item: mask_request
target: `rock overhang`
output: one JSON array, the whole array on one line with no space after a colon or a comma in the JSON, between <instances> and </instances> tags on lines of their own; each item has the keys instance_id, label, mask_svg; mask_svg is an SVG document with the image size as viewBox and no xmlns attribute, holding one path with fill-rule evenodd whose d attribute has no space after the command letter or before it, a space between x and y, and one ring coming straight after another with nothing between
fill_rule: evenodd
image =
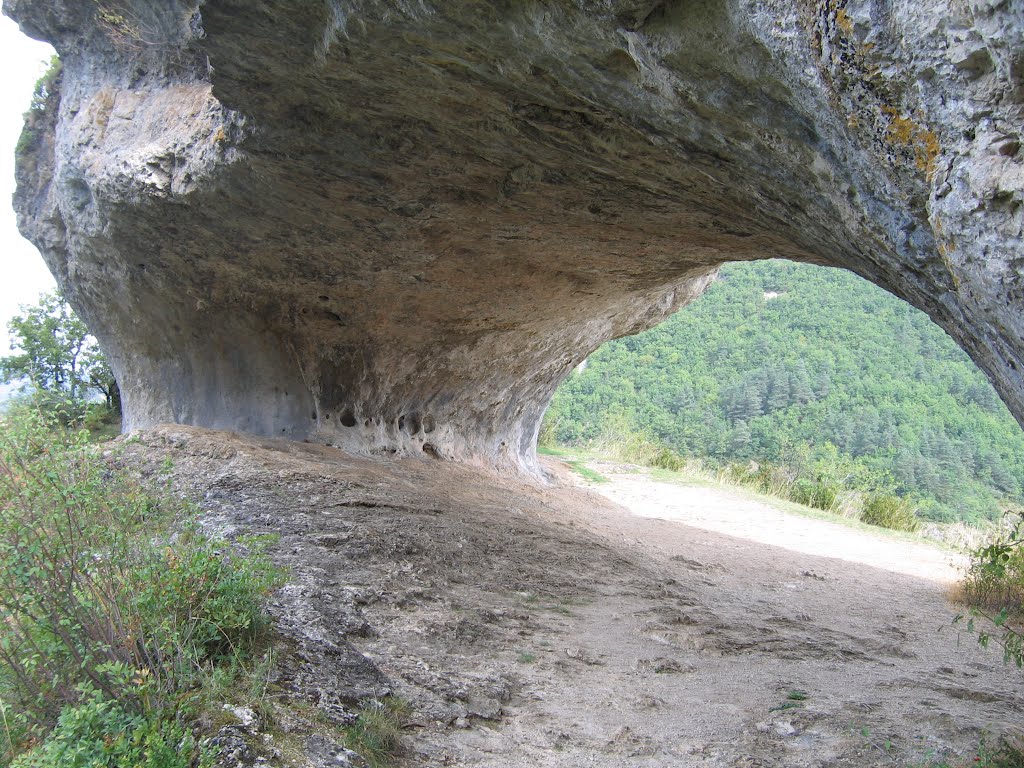
<instances>
[{"instance_id":1,"label":"rock overhang","mask_svg":"<svg viewBox=\"0 0 1024 768\"><path fill-rule=\"evenodd\" d=\"M1019 420L1024 414L1024 359L1021 126L1024 22L1012 4L869 3L858 0L653 2L446 3L362 2L111 0L95 4L8 0L4 8L32 34L55 43L65 67L40 134L19 160L18 220L109 354L123 388L128 429L170 421L337 443L351 450L441 457L531 469L539 420L558 381L603 341L650 327L701 292L722 262L780 257L850 268L931 314L987 372Z\"/></svg>"}]
</instances>

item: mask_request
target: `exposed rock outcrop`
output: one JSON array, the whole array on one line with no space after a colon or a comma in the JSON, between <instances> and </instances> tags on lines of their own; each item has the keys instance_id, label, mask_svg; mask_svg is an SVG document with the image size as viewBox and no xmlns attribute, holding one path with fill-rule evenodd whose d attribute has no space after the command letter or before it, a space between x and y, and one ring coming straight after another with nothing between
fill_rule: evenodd
<instances>
[{"instance_id":1,"label":"exposed rock outcrop","mask_svg":"<svg viewBox=\"0 0 1024 768\"><path fill-rule=\"evenodd\" d=\"M1024 101L1024 6L1005 0L703 0L626 0L495 3L386 0L207 0L5 0L5 10L30 34L53 42L65 63L45 124L19 160L18 220L107 351L124 391L128 429L168 421L329 441L357 451L410 453L531 468L539 419L558 381L604 340L651 326L700 293L723 261L780 257L850 268L923 309L956 338L987 373L1018 418L1024 417L1024 316L1021 124Z\"/></svg>"},{"instance_id":2,"label":"exposed rock outcrop","mask_svg":"<svg viewBox=\"0 0 1024 768\"><path fill-rule=\"evenodd\" d=\"M983 728L989 745L1018 728L1024 699L1019 676L1003 664L1001 648L982 649L948 625L949 553L892 538L869 543L871 534L784 513L721 488L680 488L606 466L605 492L631 504L629 511L572 485L570 469L544 458L555 481L546 487L457 464L355 457L329 447L170 425L146 431L125 446L125 460L201 504L203 524L230 538L269 533L267 553L291 581L270 600L275 648L259 717L233 708L234 720L217 738L223 766L345 766L340 732L367 699L391 695L408 704L402 766L589 768L633 766L879 766L880 743L866 733L892 735L886 758L892 765L971 764Z\"/></svg>"}]
</instances>

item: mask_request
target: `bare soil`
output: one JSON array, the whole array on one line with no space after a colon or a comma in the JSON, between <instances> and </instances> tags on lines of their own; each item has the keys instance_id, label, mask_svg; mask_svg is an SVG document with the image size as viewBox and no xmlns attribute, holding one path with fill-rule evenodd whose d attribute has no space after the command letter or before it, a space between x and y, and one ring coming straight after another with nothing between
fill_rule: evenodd
<instances>
[{"instance_id":1,"label":"bare soil","mask_svg":"<svg viewBox=\"0 0 1024 768\"><path fill-rule=\"evenodd\" d=\"M281 649L274 682L283 700L303 701L342 725L365 696L399 695L411 705L400 766L913 766L929 757L972 756L984 728L999 734L1024 720L1024 675L950 626L957 609L946 598L956 573L952 555L928 545L791 514L742 492L658 482L624 468L598 467L611 481L591 489L556 460L546 460L547 484L502 478L483 470L431 461L356 458L335 449L168 426L147 434L127 448L149 472L169 456L176 484L202 502L206 524L229 533L279 533L271 553L292 575L272 603ZM313 721L294 716L263 735L263 758L271 765L322 765L323 743L312 740ZM281 745L306 744L297 756Z\"/></svg>"}]
</instances>

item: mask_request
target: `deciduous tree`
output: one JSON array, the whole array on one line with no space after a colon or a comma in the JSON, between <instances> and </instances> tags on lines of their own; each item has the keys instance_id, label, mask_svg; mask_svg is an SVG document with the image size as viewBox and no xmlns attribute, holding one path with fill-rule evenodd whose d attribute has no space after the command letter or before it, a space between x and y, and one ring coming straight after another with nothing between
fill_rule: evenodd
<instances>
[{"instance_id":1,"label":"deciduous tree","mask_svg":"<svg viewBox=\"0 0 1024 768\"><path fill-rule=\"evenodd\" d=\"M37 304L21 306L22 313L12 318L8 324L13 354L0 358L0 377L7 382L24 380L36 390L62 394L76 401L88 399L92 394L101 394L110 410L120 411L120 393L111 369L96 341L60 293L42 294Z\"/></svg>"}]
</instances>

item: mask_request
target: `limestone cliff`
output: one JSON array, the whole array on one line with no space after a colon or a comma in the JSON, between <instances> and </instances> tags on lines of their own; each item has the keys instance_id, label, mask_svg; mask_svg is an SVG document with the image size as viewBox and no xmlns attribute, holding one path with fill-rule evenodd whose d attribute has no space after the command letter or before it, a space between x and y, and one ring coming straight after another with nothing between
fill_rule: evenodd
<instances>
[{"instance_id":1,"label":"limestone cliff","mask_svg":"<svg viewBox=\"0 0 1024 768\"><path fill-rule=\"evenodd\" d=\"M651 326L700 293L723 261L780 257L850 268L931 314L986 370L1018 419L1024 418L1023 156L1020 147L1024 90L1024 7L1011 0L570 0L499 2L380 0L5 0L4 10L30 34L54 43L65 65L41 131L19 159L18 219L110 356L124 393L128 429L168 421L327 441L360 451L406 453L530 468L540 416L559 380L602 341Z\"/></svg>"}]
</instances>

